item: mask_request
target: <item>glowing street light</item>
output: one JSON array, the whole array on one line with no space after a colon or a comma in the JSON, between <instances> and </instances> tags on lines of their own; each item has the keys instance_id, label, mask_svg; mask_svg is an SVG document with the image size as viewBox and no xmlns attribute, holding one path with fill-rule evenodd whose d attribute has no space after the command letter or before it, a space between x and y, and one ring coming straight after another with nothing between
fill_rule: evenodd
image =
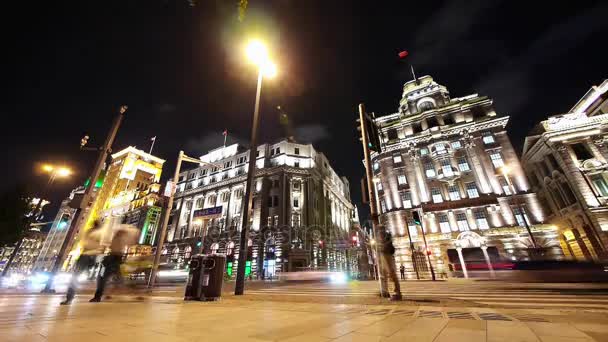
<instances>
[{"instance_id":1,"label":"glowing street light","mask_svg":"<svg viewBox=\"0 0 608 342\"><path fill-rule=\"evenodd\" d=\"M260 102L262 81L264 77L272 78L276 76L277 72L277 67L271 60L267 49L264 43L259 40L252 40L247 46L246 53L248 60L258 68L258 77L252 127L248 168L243 207L244 207L239 249L239 256L236 281L235 284L235 295L242 295L244 291L245 270L247 262L247 255L249 232L249 219L253 196L252 187L255 168L257 145L257 134L259 123L259 106Z\"/></svg>"}]
</instances>

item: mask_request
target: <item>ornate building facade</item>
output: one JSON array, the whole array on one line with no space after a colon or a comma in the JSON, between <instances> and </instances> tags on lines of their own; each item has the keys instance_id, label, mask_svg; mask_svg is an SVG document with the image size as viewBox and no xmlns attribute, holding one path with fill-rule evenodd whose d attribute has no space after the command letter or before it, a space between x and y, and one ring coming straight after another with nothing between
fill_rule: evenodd
<instances>
[{"instance_id":1,"label":"ornate building facade","mask_svg":"<svg viewBox=\"0 0 608 342\"><path fill-rule=\"evenodd\" d=\"M560 258L562 254L555 227L544 224L545 216L535 193L531 190L518 158L505 130L509 117L497 115L490 98L476 94L452 99L447 88L437 83L429 75L405 83L398 112L375 119L382 142L381 153L372 154L375 189L380 210L380 221L393 233L396 249L396 263L405 265L409 277L414 276L413 270L428 271L430 262L439 276L467 276L476 268L492 270L502 260L524 260L530 258L530 250L535 244L547 257ZM425 251L421 229L412 220L412 209L420 212L428 246ZM526 224L530 227L532 238L525 228Z\"/></svg>"},{"instance_id":2,"label":"ornate building facade","mask_svg":"<svg viewBox=\"0 0 608 342\"><path fill-rule=\"evenodd\" d=\"M247 272L260 277L273 277L279 272L325 267L334 270L355 270L356 258L351 254L348 235L355 217L348 181L338 176L323 153L317 152L311 144L301 144L288 140L283 140L273 144L261 144L257 149L253 207L251 218L250 254L248 258ZM175 196L175 204L168 229L168 244L163 253L167 261L182 263L194 253L202 251L206 253L226 253L228 260L228 274L232 275L232 269L236 270L245 184L249 151L235 144L215 149L200 157L203 162L210 163L181 173Z\"/></svg>"},{"instance_id":3,"label":"ornate building facade","mask_svg":"<svg viewBox=\"0 0 608 342\"><path fill-rule=\"evenodd\" d=\"M592 260L605 259L608 246L608 152L607 146L608 128L608 79L600 85L592 87L566 114L552 116L538 125L525 140L522 161L533 188L537 192L549 215L549 220L559 228L561 244L566 255L576 260Z\"/></svg>"}]
</instances>

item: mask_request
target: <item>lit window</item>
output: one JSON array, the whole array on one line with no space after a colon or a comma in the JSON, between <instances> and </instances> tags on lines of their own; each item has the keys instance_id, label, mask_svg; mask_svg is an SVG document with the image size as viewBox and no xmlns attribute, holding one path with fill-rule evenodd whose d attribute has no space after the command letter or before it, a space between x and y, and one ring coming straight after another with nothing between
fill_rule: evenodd
<instances>
[{"instance_id":1,"label":"lit window","mask_svg":"<svg viewBox=\"0 0 608 342\"><path fill-rule=\"evenodd\" d=\"M432 188L431 191L432 199L434 203L439 203L443 202L443 199L440 190L437 188Z\"/></svg>"},{"instance_id":2,"label":"lit window","mask_svg":"<svg viewBox=\"0 0 608 342\"><path fill-rule=\"evenodd\" d=\"M487 145L487 144L491 144L495 143L494 135L490 132L484 132L482 135L482 139L483 143Z\"/></svg>"},{"instance_id":3,"label":"lit window","mask_svg":"<svg viewBox=\"0 0 608 342\"><path fill-rule=\"evenodd\" d=\"M379 165L378 161L377 163L376 161L373 165L373 167L374 171L378 171L380 166Z\"/></svg>"},{"instance_id":4,"label":"lit window","mask_svg":"<svg viewBox=\"0 0 608 342\"><path fill-rule=\"evenodd\" d=\"M515 207L513 210L514 215L519 226L526 226L526 223L530 221L529 220L526 213L524 209L519 207Z\"/></svg>"},{"instance_id":5,"label":"lit window","mask_svg":"<svg viewBox=\"0 0 608 342\"><path fill-rule=\"evenodd\" d=\"M425 156L423 155L428 155L428 150L427 148L424 148L420 149L420 155Z\"/></svg>"},{"instance_id":6,"label":"lit window","mask_svg":"<svg viewBox=\"0 0 608 342\"><path fill-rule=\"evenodd\" d=\"M458 158L458 166L461 172L471 171L468 163L466 157L462 156Z\"/></svg>"},{"instance_id":7,"label":"lit window","mask_svg":"<svg viewBox=\"0 0 608 342\"><path fill-rule=\"evenodd\" d=\"M601 196L606 197L608 196L608 185L605 179L602 174L595 174L590 177L591 181L594 185L597 190L601 195Z\"/></svg>"},{"instance_id":8,"label":"lit window","mask_svg":"<svg viewBox=\"0 0 608 342\"><path fill-rule=\"evenodd\" d=\"M430 162L425 162L424 164L425 172L426 176L430 178L431 177L435 177L436 175L436 173L432 163Z\"/></svg>"},{"instance_id":9,"label":"lit window","mask_svg":"<svg viewBox=\"0 0 608 342\"><path fill-rule=\"evenodd\" d=\"M491 152L490 154L490 158L495 169L497 169L503 166L504 166L504 164L501 153L499 152Z\"/></svg>"},{"instance_id":10,"label":"lit window","mask_svg":"<svg viewBox=\"0 0 608 342\"><path fill-rule=\"evenodd\" d=\"M453 176L453 172L451 164L449 159L443 159L440 161L441 169L442 167L442 172L444 177L449 177Z\"/></svg>"},{"instance_id":11,"label":"lit window","mask_svg":"<svg viewBox=\"0 0 608 342\"><path fill-rule=\"evenodd\" d=\"M452 148L454 149L458 149L462 147L461 142L459 141L453 141L451 144Z\"/></svg>"},{"instance_id":12,"label":"lit window","mask_svg":"<svg viewBox=\"0 0 608 342\"><path fill-rule=\"evenodd\" d=\"M407 223L410 234L413 237L417 236L417 227L415 223L412 218L409 218Z\"/></svg>"},{"instance_id":13,"label":"lit window","mask_svg":"<svg viewBox=\"0 0 608 342\"><path fill-rule=\"evenodd\" d=\"M489 229L489 227L485 212L482 208L481 210L476 210L474 213L475 220L478 228L481 229Z\"/></svg>"},{"instance_id":14,"label":"lit window","mask_svg":"<svg viewBox=\"0 0 608 342\"><path fill-rule=\"evenodd\" d=\"M441 214L439 215L438 216L439 224L441 232L446 233L447 233L451 232L451 228L449 223L448 218L446 214Z\"/></svg>"},{"instance_id":15,"label":"lit window","mask_svg":"<svg viewBox=\"0 0 608 342\"><path fill-rule=\"evenodd\" d=\"M500 177L499 180L501 186L505 195L511 195L512 193L511 188L508 183L506 179L504 177Z\"/></svg>"},{"instance_id":16,"label":"lit window","mask_svg":"<svg viewBox=\"0 0 608 342\"><path fill-rule=\"evenodd\" d=\"M398 175L398 183L399 185L403 185L407 184L406 176L404 175Z\"/></svg>"},{"instance_id":17,"label":"lit window","mask_svg":"<svg viewBox=\"0 0 608 342\"><path fill-rule=\"evenodd\" d=\"M382 200L380 201L381 207L381 213L387 212L386 211L386 204L384 200Z\"/></svg>"},{"instance_id":18,"label":"lit window","mask_svg":"<svg viewBox=\"0 0 608 342\"><path fill-rule=\"evenodd\" d=\"M409 191L403 193L402 196L403 207L406 208L412 208L412 205L411 194Z\"/></svg>"},{"instance_id":19,"label":"lit window","mask_svg":"<svg viewBox=\"0 0 608 342\"><path fill-rule=\"evenodd\" d=\"M443 144L439 144L435 146L435 150L437 154L443 154L447 153L446 147L447 146Z\"/></svg>"},{"instance_id":20,"label":"lit window","mask_svg":"<svg viewBox=\"0 0 608 342\"><path fill-rule=\"evenodd\" d=\"M460 200L460 194L457 186L455 185L449 185L448 188L450 200L454 201L455 200Z\"/></svg>"},{"instance_id":21,"label":"lit window","mask_svg":"<svg viewBox=\"0 0 608 342\"><path fill-rule=\"evenodd\" d=\"M401 155L394 155L393 158L393 162L396 163L400 163L402 162L402 158Z\"/></svg>"},{"instance_id":22,"label":"lit window","mask_svg":"<svg viewBox=\"0 0 608 342\"><path fill-rule=\"evenodd\" d=\"M469 229L468 220L467 222L466 214L464 213L457 213L456 216L456 218L459 230L462 231L468 231Z\"/></svg>"},{"instance_id":23,"label":"lit window","mask_svg":"<svg viewBox=\"0 0 608 342\"><path fill-rule=\"evenodd\" d=\"M479 195L477 187L475 183L473 182L466 184L467 193L469 198L475 198L479 197Z\"/></svg>"},{"instance_id":24,"label":"lit window","mask_svg":"<svg viewBox=\"0 0 608 342\"><path fill-rule=\"evenodd\" d=\"M383 189L382 182L378 181L376 184L377 191L382 191Z\"/></svg>"}]
</instances>

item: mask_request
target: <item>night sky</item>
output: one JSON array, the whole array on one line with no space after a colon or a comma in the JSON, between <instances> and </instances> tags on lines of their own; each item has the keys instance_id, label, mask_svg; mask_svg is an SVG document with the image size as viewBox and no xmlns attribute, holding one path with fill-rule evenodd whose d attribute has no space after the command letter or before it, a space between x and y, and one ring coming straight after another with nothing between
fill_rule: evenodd
<instances>
[{"instance_id":1,"label":"night sky","mask_svg":"<svg viewBox=\"0 0 608 342\"><path fill-rule=\"evenodd\" d=\"M238 20L237 0L205 0L189 1L124 0L116 1L19 2L21 7L2 8L2 116L4 123L0 140L6 163L1 169L0 189L27 182L37 192L47 180L36 168L38 162L66 163L78 172L69 180L54 183L50 197L56 205L90 173L95 153L78 151L81 136L88 132L91 145L101 144L120 103L130 106L115 145L115 151L132 144L147 151L150 137L157 136L154 154L167 160L163 180L171 176L179 148L196 157L223 143L222 130L229 129L229 142L248 141L255 93L256 71L244 58L243 45L247 37L267 38L279 67L279 77L267 81L263 87L261 141L273 141L287 134L278 121L277 105L286 109L300 142L310 142L327 155L336 171L350 179L354 202L360 203L359 181L363 173L361 148L355 127L358 102L365 102L369 111L382 115L396 111L404 82L412 79L407 65L398 61L397 53L406 48L418 75L430 75L449 89L453 98L474 93L493 97L498 114L510 115L509 135L519 151L526 133L542 118L567 111L590 87L607 77L606 48L608 5L590 1L554 1L541 5L534 2L496 1L400 1L391 6L388 1L270 1L250 0L243 22Z\"/></svg>"}]
</instances>

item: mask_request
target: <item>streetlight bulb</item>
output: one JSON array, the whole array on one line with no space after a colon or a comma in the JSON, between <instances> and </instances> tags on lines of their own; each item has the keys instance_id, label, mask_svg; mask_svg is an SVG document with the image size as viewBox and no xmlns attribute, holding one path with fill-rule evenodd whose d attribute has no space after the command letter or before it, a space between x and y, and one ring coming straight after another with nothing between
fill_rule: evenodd
<instances>
[{"instance_id":1,"label":"streetlight bulb","mask_svg":"<svg viewBox=\"0 0 608 342\"><path fill-rule=\"evenodd\" d=\"M277 69L276 64L270 61L266 61L261 67L260 65L260 71L264 77L269 78L274 78L277 74Z\"/></svg>"},{"instance_id":2,"label":"streetlight bulb","mask_svg":"<svg viewBox=\"0 0 608 342\"><path fill-rule=\"evenodd\" d=\"M376 242L375 239L371 239L370 243L372 244L370 245L375 245Z\"/></svg>"},{"instance_id":3,"label":"streetlight bulb","mask_svg":"<svg viewBox=\"0 0 608 342\"><path fill-rule=\"evenodd\" d=\"M42 170L46 172L51 172L55 169L54 168L53 166L49 164L46 164L42 166Z\"/></svg>"},{"instance_id":4,"label":"streetlight bulb","mask_svg":"<svg viewBox=\"0 0 608 342\"><path fill-rule=\"evenodd\" d=\"M65 167L62 167L57 170L57 175L61 177L66 177L70 175L71 175L72 171L69 169Z\"/></svg>"},{"instance_id":5,"label":"streetlight bulb","mask_svg":"<svg viewBox=\"0 0 608 342\"><path fill-rule=\"evenodd\" d=\"M510 172L510 168L506 165L503 165L501 169L503 174L508 174Z\"/></svg>"},{"instance_id":6,"label":"streetlight bulb","mask_svg":"<svg viewBox=\"0 0 608 342\"><path fill-rule=\"evenodd\" d=\"M263 66L267 63L268 59L268 54L267 50L265 46L261 41L257 40L253 40L248 44L246 52L248 58L251 62L259 67Z\"/></svg>"}]
</instances>

